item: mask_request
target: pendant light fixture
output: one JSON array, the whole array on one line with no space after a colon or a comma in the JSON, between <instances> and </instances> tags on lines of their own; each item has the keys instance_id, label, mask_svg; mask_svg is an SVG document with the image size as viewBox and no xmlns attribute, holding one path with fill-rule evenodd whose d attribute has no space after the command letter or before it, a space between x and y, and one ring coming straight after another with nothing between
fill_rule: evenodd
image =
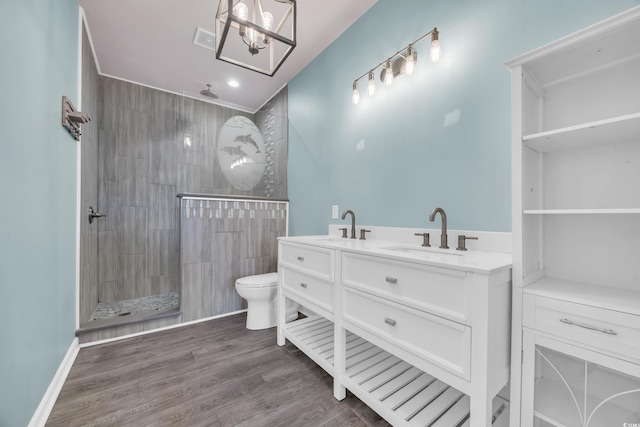
<instances>
[{"instance_id":1,"label":"pendant light fixture","mask_svg":"<svg viewBox=\"0 0 640 427\"><path fill-rule=\"evenodd\" d=\"M375 85L374 73L376 69L381 68L380 78L387 86L391 86L395 78L403 74L411 75L414 71L417 63L417 53L413 45L418 43L430 35L431 37L430 61L434 63L439 61L441 53L439 39L439 33L436 27L432 30L418 38L407 46L381 62L369 71L355 79L353 85L353 90L352 101L356 106L360 100L360 96L358 88L358 81L368 75L368 82L367 91L369 96L373 96L376 90Z\"/></svg>"},{"instance_id":2,"label":"pendant light fixture","mask_svg":"<svg viewBox=\"0 0 640 427\"><path fill-rule=\"evenodd\" d=\"M215 21L216 58L269 76L273 76L296 46L296 0L220 0Z\"/></svg>"}]
</instances>

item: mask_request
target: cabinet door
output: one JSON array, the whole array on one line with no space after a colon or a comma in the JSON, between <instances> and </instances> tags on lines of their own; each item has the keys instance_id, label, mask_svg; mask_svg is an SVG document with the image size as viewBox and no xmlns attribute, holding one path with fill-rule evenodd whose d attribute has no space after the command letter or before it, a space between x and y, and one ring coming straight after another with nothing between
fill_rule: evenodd
<instances>
[{"instance_id":1,"label":"cabinet door","mask_svg":"<svg viewBox=\"0 0 640 427\"><path fill-rule=\"evenodd\" d=\"M523 393L523 426L564 426L603 427L640 425L640 377L624 373L638 370L638 366L614 358L567 345L563 343L545 339L541 340L531 333L524 340L531 345L526 346L523 370L523 382L531 386L532 393Z\"/></svg>"}]
</instances>

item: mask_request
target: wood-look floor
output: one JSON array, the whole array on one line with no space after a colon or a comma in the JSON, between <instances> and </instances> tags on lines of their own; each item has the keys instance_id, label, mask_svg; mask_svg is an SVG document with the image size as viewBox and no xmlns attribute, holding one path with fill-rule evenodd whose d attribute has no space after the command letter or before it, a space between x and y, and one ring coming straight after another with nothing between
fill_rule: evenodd
<instances>
[{"instance_id":1,"label":"wood-look floor","mask_svg":"<svg viewBox=\"0 0 640 427\"><path fill-rule=\"evenodd\" d=\"M51 413L46 426L321 426L389 426L386 422L353 395L340 402L332 397L332 378L293 345L276 346L276 328L260 331L245 330L246 314L233 316L110 343L81 349Z\"/></svg>"}]
</instances>

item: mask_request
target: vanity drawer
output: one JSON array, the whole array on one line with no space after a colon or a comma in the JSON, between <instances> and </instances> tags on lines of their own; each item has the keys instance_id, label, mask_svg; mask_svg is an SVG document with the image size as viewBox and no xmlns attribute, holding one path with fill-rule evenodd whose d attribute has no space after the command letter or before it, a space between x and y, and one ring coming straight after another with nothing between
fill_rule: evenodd
<instances>
[{"instance_id":1,"label":"vanity drawer","mask_svg":"<svg viewBox=\"0 0 640 427\"><path fill-rule=\"evenodd\" d=\"M316 305L330 312L333 312L333 286L332 284L309 275L287 268L280 268L282 286L285 291L304 298L306 301Z\"/></svg>"},{"instance_id":2,"label":"vanity drawer","mask_svg":"<svg viewBox=\"0 0 640 427\"><path fill-rule=\"evenodd\" d=\"M279 262L288 267L304 272L308 273L318 278L332 282L334 281L334 251L330 249L321 248L308 245L303 245L280 242L279 249Z\"/></svg>"},{"instance_id":3,"label":"vanity drawer","mask_svg":"<svg viewBox=\"0 0 640 427\"><path fill-rule=\"evenodd\" d=\"M575 303L557 299L525 294L524 297L523 326L553 335L600 352L640 363L640 316L582 304Z\"/></svg>"},{"instance_id":4,"label":"vanity drawer","mask_svg":"<svg viewBox=\"0 0 640 427\"><path fill-rule=\"evenodd\" d=\"M470 376L471 328L467 326L417 310L350 288L343 288L343 315L345 320L354 324L414 354L423 359L467 380Z\"/></svg>"},{"instance_id":5,"label":"vanity drawer","mask_svg":"<svg viewBox=\"0 0 640 427\"><path fill-rule=\"evenodd\" d=\"M342 280L345 285L369 292L381 297L391 299L410 306L457 322L466 323L465 306L465 272L393 260L381 257L362 255L353 253L343 252L342 259Z\"/></svg>"}]
</instances>

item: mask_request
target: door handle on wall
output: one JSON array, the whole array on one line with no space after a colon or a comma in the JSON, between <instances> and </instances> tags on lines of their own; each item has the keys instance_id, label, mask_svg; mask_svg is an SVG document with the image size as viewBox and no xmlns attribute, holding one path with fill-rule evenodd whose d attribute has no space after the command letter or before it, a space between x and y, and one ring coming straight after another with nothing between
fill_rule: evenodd
<instances>
[{"instance_id":1,"label":"door handle on wall","mask_svg":"<svg viewBox=\"0 0 640 427\"><path fill-rule=\"evenodd\" d=\"M106 217L106 215L95 211L94 210L91 205L88 210L88 214L89 222L91 225L93 222L94 218Z\"/></svg>"}]
</instances>

